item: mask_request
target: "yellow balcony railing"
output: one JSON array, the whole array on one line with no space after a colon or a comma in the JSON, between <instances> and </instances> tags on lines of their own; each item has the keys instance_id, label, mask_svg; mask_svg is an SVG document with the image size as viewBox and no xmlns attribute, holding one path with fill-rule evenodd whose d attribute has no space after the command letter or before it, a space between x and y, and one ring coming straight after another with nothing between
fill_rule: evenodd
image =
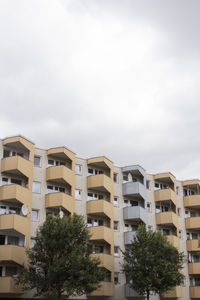
<instances>
[{"instance_id":1,"label":"yellow balcony railing","mask_svg":"<svg viewBox=\"0 0 200 300\"><path fill-rule=\"evenodd\" d=\"M165 298L181 298L183 294L182 291L182 286L178 286L176 287L175 287L169 291L165 293L162 295L164 299Z\"/></svg>"},{"instance_id":2,"label":"yellow balcony railing","mask_svg":"<svg viewBox=\"0 0 200 300\"><path fill-rule=\"evenodd\" d=\"M101 282L101 287L99 288L95 291L88 295L91 296L95 297L100 296L114 296L114 283L110 282Z\"/></svg>"},{"instance_id":3,"label":"yellow balcony railing","mask_svg":"<svg viewBox=\"0 0 200 300\"><path fill-rule=\"evenodd\" d=\"M26 257L25 248L20 246L12 245L0 245L0 261L12 261L18 264L22 265L26 263Z\"/></svg>"},{"instance_id":4,"label":"yellow balcony railing","mask_svg":"<svg viewBox=\"0 0 200 300\"><path fill-rule=\"evenodd\" d=\"M99 240L104 241L111 245L113 245L114 240L114 236L113 231L112 229L104 226L93 226L88 228L89 232L91 235L91 240Z\"/></svg>"},{"instance_id":5,"label":"yellow balcony railing","mask_svg":"<svg viewBox=\"0 0 200 300\"><path fill-rule=\"evenodd\" d=\"M103 200L90 200L92 201L88 201L87 204L86 208L87 214L102 214L102 213L107 216L111 219L113 219L113 204L107 201Z\"/></svg>"},{"instance_id":6,"label":"yellow balcony railing","mask_svg":"<svg viewBox=\"0 0 200 300\"><path fill-rule=\"evenodd\" d=\"M190 196L186 196L183 198L184 202L184 207L200 207L200 195L192 195Z\"/></svg>"},{"instance_id":7,"label":"yellow balcony railing","mask_svg":"<svg viewBox=\"0 0 200 300\"><path fill-rule=\"evenodd\" d=\"M8 294L8 293L12 294L16 294L23 293L22 289L19 285L15 283L15 279L11 277L0 277L0 294Z\"/></svg>"},{"instance_id":8,"label":"yellow balcony railing","mask_svg":"<svg viewBox=\"0 0 200 300\"><path fill-rule=\"evenodd\" d=\"M178 225L178 218L176 214L174 212L170 211L168 212L161 212L156 214L156 224L159 225L174 225L177 229Z\"/></svg>"},{"instance_id":9,"label":"yellow balcony railing","mask_svg":"<svg viewBox=\"0 0 200 300\"><path fill-rule=\"evenodd\" d=\"M180 248L180 241L178 237L174 235L168 235L167 238L167 240L170 241L168 242L179 250Z\"/></svg>"},{"instance_id":10,"label":"yellow balcony railing","mask_svg":"<svg viewBox=\"0 0 200 300\"><path fill-rule=\"evenodd\" d=\"M115 271L114 270L114 259L112 255L107 254L103 253L98 253L100 254L92 254L91 257L94 258L99 258L101 262L101 265L99 265L105 268L111 272Z\"/></svg>"},{"instance_id":11,"label":"yellow balcony railing","mask_svg":"<svg viewBox=\"0 0 200 300\"><path fill-rule=\"evenodd\" d=\"M113 192L113 182L111 178L103 174L98 174L100 175L92 175L87 177L87 187L88 189L101 190L99 191L103 190L108 192L111 193Z\"/></svg>"},{"instance_id":12,"label":"yellow balcony railing","mask_svg":"<svg viewBox=\"0 0 200 300\"><path fill-rule=\"evenodd\" d=\"M192 286L189 288L190 292L190 298L193 298L200 299L200 286Z\"/></svg>"},{"instance_id":13,"label":"yellow balcony railing","mask_svg":"<svg viewBox=\"0 0 200 300\"><path fill-rule=\"evenodd\" d=\"M32 162L19 156L13 156L11 157L7 157L2 159L1 164L1 172L11 173L16 175L20 175L24 176L28 178L32 177L33 169L33 167Z\"/></svg>"},{"instance_id":14,"label":"yellow balcony railing","mask_svg":"<svg viewBox=\"0 0 200 300\"><path fill-rule=\"evenodd\" d=\"M176 207L177 203L177 199L176 194L172 189L168 188L167 189L157 190L155 192L155 201L164 201L171 200L174 204Z\"/></svg>"},{"instance_id":15,"label":"yellow balcony railing","mask_svg":"<svg viewBox=\"0 0 200 300\"><path fill-rule=\"evenodd\" d=\"M68 211L71 214L73 214L74 210L74 201L73 197L64 193L60 192L56 193L50 193L45 196L45 208L57 208L61 207Z\"/></svg>"},{"instance_id":16,"label":"yellow balcony railing","mask_svg":"<svg viewBox=\"0 0 200 300\"><path fill-rule=\"evenodd\" d=\"M187 251L189 252L196 251L200 251L200 244L199 240L187 240L186 243L187 247Z\"/></svg>"},{"instance_id":17,"label":"yellow balcony railing","mask_svg":"<svg viewBox=\"0 0 200 300\"><path fill-rule=\"evenodd\" d=\"M30 219L27 218L16 214L10 214L6 215L6 214L4 215L0 215L0 230L11 230L16 231L23 234L23 235L27 235L29 233L30 229Z\"/></svg>"},{"instance_id":18,"label":"yellow balcony railing","mask_svg":"<svg viewBox=\"0 0 200 300\"><path fill-rule=\"evenodd\" d=\"M186 229L200 229L200 217L192 217L190 218L186 218L185 221L185 225Z\"/></svg>"},{"instance_id":19,"label":"yellow balcony railing","mask_svg":"<svg viewBox=\"0 0 200 300\"><path fill-rule=\"evenodd\" d=\"M75 175L74 171L73 171L65 166L61 166L63 165L59 166L55 166L49 167L46 169L46 180L49 181L54 181L58 182L65 183L69 184L70 186L74 186L75 182Z\"/></svg>"},{"instance_id":20,"label":"yellow balcony railing","mask_svg":"<svg viewBox=\"0 0 200 300\"><path fill-rule=\"evenodd\" d=\"M0 186L0 201L5 201L14 199L18 201L23 204L30 205L32 197L32 194L30 190L26 188L16 184L9 184L11 185L6 185Z\"/></svg>"},{"instance_id":21,"label":"yellow balcony railing","mask_svg":"<svg viewBox=\"0 0 200 300\"><path fill-rule=\"evenodd\" d=\"M195 262L193 263L188 263L188 274L192 275L195 274L193 275L197 274L200 274L200 262Z\"/></svg>"}]
</instances>

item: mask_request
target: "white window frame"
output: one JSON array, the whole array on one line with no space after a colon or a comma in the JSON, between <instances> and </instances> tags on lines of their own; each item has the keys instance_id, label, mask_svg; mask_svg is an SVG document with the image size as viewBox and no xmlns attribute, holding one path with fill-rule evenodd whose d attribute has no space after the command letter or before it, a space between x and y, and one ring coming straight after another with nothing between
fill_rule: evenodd
<instances>
[{"instance_id":1,"label":"white window frame","mask_svg":"<svg viewBox=\"0 0 200 300\"><path fill-rule=\"evenodd\" d=\"M33 181L33 185L32 190L33 193L41 193L41 182L35 181ZM39 186L39 190L38 188Z\"/></svg>"},{"instance_id":2,"label":"white window frame","mask_svg":"<svg viewBox=\"0 0 200 300\"><path fill-rule=\"evenodd\" d=\"M36 209L32 209L31 214L31 221L35 222L33 221L39 221L39 210ZM37 212L37 219L34 219L33 216L33 212Z\"/></svg>"},{"instance_id":3,"label":"white window frame","mask_svg":"<svg viewBox=\"0 0 200 300\"><path fill-rule=\"evenodd\" d=\"M79 201L83 199L81 199L82 193L83 192L79 189L75 189L75 200L79 200Z\"/></svg>"}]
</instances>

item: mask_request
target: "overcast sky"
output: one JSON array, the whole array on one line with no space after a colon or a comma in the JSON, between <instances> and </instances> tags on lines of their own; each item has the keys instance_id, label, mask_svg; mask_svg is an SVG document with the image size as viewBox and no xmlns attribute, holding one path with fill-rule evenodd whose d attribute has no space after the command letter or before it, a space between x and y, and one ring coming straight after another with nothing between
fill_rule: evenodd
<instances>
[{"instance_id":1,"label":"overcast sky","mask_svg":"<svg viewBox=\"0 0 200 300\"><path fill-rule=\"evenodd\" d=\"M170 171L179 179L200 178L200 16L200 0L150 0L17 0L0 0L0 137L21 134L34 141L37 147L45 148L64 145L76 152L77 156L87 158L92 156L105 155L120 166L139 163L150 173Z\"/></svg>"}]
</instances>

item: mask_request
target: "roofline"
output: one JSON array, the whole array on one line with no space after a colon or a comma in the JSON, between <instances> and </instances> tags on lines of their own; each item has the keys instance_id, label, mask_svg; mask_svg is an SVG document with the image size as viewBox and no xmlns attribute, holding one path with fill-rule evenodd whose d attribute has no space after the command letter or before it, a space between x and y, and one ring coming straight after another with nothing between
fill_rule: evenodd
<instances>
[{"instance_id":1,"label":"roofline","mask_svg":"<svg viewBox=\"0 0 200 300\"><path fill-rule=\"evenodd\" d=\"M16 135L8 136L2 139L3 142L5 139L11 138L20 137L26 140L34 145L35 145L35 143L29 139L24 136L20 134Z\"/></svg>"}]
</instances>

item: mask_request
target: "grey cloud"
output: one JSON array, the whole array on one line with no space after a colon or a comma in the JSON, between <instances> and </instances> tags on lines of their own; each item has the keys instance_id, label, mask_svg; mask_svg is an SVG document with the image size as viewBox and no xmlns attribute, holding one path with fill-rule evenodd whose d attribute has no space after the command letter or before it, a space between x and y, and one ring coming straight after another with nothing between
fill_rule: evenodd
<instances>
[{"instance_id":1,"label":"grey cloud","mask_svg":"<svg viewBox=\"0 0 200 300\"><path fill-rule=\"evenodd\" d=\"M0 2L0 100L1 104L0 119L1 137L18 133L23 134L35 142L37 146L46 148L65 144L80 156L86 157L104 154L119 165L139 163L151 172L171 171L180 178L200 177L199 154L200 150L199 125L199 93L199 40L198 29L200 24L198 13L200 6L199 1L149 1L145 0L125 1L97 0L89 1L56 1L52 0L44 1L14 1L9 0Z\"/></svg>"}]
</instances>

